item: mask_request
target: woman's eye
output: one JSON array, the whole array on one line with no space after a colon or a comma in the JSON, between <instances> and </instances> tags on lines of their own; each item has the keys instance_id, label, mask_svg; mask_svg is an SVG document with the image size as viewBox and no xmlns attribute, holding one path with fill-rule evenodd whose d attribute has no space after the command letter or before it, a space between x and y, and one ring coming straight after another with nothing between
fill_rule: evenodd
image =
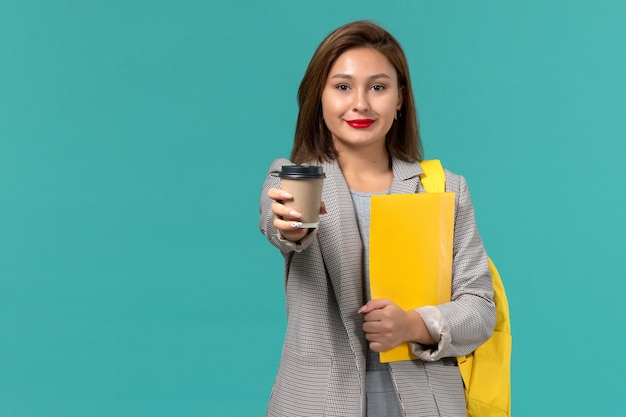
<instances>
[{"instance_id":1,"label":"woman's eye","mask_svg":"<svg viewBox=\"0 0 626 417\"><path fill-rule=\"evenodd\" d=\"M337 85L336 88L341 91L347 91L349 87L348 86L344 84L339 84L341 85Z\"/></svg>"},{"instance_id":2,"label":"woman's eye","mask_svg":"<svg viewBox=\"0 0 626 417\"><path fill-rule=\"evenodd\" d=\"M385 89L385 86L381 85L376 85L372 86L372 88L374 91L381 91Z\"/></svg>"}]
</instances>

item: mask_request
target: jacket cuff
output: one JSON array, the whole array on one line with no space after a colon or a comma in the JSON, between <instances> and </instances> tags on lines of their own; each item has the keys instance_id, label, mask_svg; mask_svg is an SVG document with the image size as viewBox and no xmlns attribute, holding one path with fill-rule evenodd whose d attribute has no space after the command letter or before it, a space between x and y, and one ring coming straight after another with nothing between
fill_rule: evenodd
<instances>
[{"instance_id":1,"label":"jacket cuff","mask_svg":"<svg viewBox=\"0 0 626 417\"><path fill-rule=\"evenodd\" d=\"M307 248L311 244L315 237L319 229L315 228L303 238L296 242L291 241L286 239L277 230L276 237L280 244L284 249L289 249L296 252L301 252Z\"/></svg>"},{"instance_id":2,"label":"jacket cuff","mask_svg":"<svg viewBox=\"0 0 626 417\"><path fill-rule=\"evenodd\" d=\"M437 343L437 346L428 346L417 343L411 342L410 345L412 352L422 360L427 361L436 361L444 357L451 344L451 336L449 324L438 308L433 306L424 306L414 310L421 315L430 334Z\"/></svg>"}]
</instances>

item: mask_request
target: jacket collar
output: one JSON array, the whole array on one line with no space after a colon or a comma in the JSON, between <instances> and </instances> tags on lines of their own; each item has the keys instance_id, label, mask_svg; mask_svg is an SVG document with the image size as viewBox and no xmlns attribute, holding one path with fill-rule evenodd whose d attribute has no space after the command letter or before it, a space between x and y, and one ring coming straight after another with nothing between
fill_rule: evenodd
<instances>
[{"instance_id":1,"label":"jacket collar","mask_svg":"<svg viewBox=\"0 0 626 417\"><path fill-rule=\"evenodd\" d=\"M419 163L402 161L398 159L392 159L393 181L391 191L393 193L407 194L414 193L418 190L419 182L419 176L423 171Z\"/></svg>"}]
</instances>

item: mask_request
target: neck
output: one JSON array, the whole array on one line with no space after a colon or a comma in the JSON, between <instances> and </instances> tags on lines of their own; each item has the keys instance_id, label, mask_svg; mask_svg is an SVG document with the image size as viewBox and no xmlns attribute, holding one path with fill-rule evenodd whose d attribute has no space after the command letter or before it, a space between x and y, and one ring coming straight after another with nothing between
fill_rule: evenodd
<instances>
[{"instance_id":1,"label":"neck","mask_svg":"<svg viewBox=\"0 0 626 417\"><path fill-rule=\"evenodd\" d=\"M338 162L345 179L350 189L363 192L378 192L388 190L391 186L393 175L391 167L390 157L385 148L377 151L341 152L338 153Z\"/></svg>"}]
</instances>

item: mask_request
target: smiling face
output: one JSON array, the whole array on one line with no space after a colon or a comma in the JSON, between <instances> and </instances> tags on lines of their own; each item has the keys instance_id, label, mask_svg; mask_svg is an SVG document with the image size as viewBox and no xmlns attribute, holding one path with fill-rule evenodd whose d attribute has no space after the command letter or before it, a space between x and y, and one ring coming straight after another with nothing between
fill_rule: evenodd
<instances>
[{"instance_id":1,"label":"smiling face","mask_svg":"<svg viewBox=\"0 0 626 417\"><path fill-rule=\"evenodd\" d=\"M331 67L322 94L322 109L325 123L331 133L335 148L339 153L349 149L367 147L384 149L386 135L393 123L397 110L401 109L402 101L396 70L385 56L373 48L355 48L347 51L338 57Z\"/></svg>"}]
</instances>

